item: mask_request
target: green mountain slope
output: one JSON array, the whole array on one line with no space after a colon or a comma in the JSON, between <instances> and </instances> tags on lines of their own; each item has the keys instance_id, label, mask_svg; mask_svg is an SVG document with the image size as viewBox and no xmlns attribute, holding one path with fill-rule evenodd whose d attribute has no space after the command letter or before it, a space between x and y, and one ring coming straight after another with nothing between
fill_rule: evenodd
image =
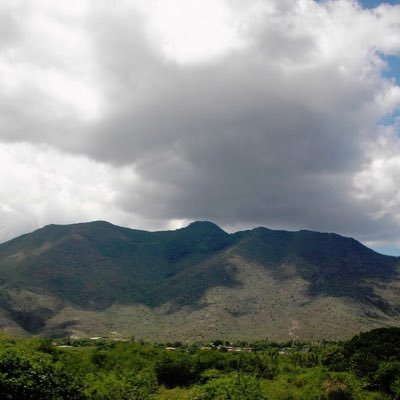
<instances>
[{"instance_id":1,"label":"green mountain slope","mask_svg":"<svg viewBox=\"0 0 400 400\"><path fill-rule=\"evenodd\" d=\"M263 228L229 234L211 222L196 222L176 231L148 232L119 227L103 221L64 226L50 225L0 245L0 328L33 334L59 335L111 335L134 335L150 339L200 339L220 336L248 338L263 337L288 338L345 337L364 329L400 323L400 301L399 258L378 254L354 240L337 235L305 231L294 232L276 231Z\"/></svg>"}]
</instances>

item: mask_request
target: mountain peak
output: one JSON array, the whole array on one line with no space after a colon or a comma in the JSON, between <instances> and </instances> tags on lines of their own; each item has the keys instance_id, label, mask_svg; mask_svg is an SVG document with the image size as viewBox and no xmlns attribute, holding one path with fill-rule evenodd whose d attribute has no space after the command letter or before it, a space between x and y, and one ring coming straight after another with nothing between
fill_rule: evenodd
<instances>
[{"instance_id":1,"label":"mountain peak","mask_svg":"<svg viewBox=\"0 0 400 400\"><path fill-rule=\"evenodd\" d=\"M182 229L186 229L194 231L213 232L220 232L227 233L217 225L215 223L208 221L195 221L191 223L186 227Z\"/></svg>"}]
</instances>

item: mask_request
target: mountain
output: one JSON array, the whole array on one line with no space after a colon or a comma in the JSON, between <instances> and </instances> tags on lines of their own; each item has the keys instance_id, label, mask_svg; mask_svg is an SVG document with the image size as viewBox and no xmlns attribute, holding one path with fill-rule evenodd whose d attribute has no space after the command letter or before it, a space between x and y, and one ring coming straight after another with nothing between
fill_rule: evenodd
<instances>
[{"instance_id":1,"label":"mountain","mask_svg":"<svg viewBox=\"0 0 400 400\"><path fill-rule=\"evenodd\" d=\"M211 222L195 222L184 228L173 231L150 232L119 227L103 221L70 225L50 225L0 245L0 329L17 333L53 336L133 336L151 340L200 340L220 337L230 339L253 339L257 338L284 339L346 338L360 331L382 326L400 325L400 258L377 254L355 240L334 234L307 231L291 232L261 228L229 234Z\"/></svg>"}]
</instances>

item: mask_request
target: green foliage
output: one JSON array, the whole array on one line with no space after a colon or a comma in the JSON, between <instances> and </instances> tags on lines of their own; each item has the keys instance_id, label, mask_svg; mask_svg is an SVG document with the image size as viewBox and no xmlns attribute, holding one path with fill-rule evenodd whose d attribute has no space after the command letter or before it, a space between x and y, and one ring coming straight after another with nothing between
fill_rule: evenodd
<instances>
[{"instance_id":1,"label":"green foliage","mask_svg":"<svg viewBox=\"0 0 400 400\"><path fill-rule=\"evenodd\" d=\"M213 379L204 385L197 387L192 396L191 400L267 400L261 388L260 381L255 377L250 375L240 374L236 374L219 378Z\"/></svg>"},{"instance_id":2,"label":"green foliage","mask_svg":"<svg viewBox=\"0 0 400 400\"><path fill-rule=\"evenodd\" d=\"M294 353L290 356L291 361L295 366L299 366L305 368L310 368L318 365L319 363L319 357L317 351L312 351L314 352L302 353L298 352Z\"/></svg>"},{"instance_id":3,"label":"green foliage","mask_svg":"<svg viewBox=\"0 0 400 400\"><path fill-rule=\"evenodd\" d=\"M340 371L347 370L352 372L358 377L367 381L371 387L377 387L382 391L392 395L397 396L398 388L398 378L400 375L400 328L381 328L357 335L350 340L334 347L325 352L323 358L323 363L333 370Z\"/></svg>"},{"instance_id":4,"label":"green foliage","mask_svg":"<svg viewBox=\"0 0 400 400\"><path fill-rule=\"evenodd\" d=\"M156 378L153 372L144 372L134 375L119 375L113 372L109 373L94 374L90 374L86 377L87 381L87 388L85 392L89 399L94 400L149 400L153 399L158 389Z\"/></svg>"},{"instance_id":5,"label":"green foliage","mask_svg":"<svg viewBox=\"0 0 400 400\"><path fill-rule=\"evenodd\" d=\"M390 393L396 394L398 390L398 383L396 383L400 378L400 360L395 361L389 361L381 362L373 378L374 382L379 385L379 388L383 391Z\"/></svg>"},{"instance_id":6,"label":"green foliage","mask_svg":"<svg viewBox=\"0 0 400 400\"><path fill-rule=\"evenodd\" d=\"M353 393L351 389L344 379L340 377L335 377L327 379L322 385L323 392L321 400L353 400L354 398Z\"/></svg>"},{"instance_id":7,"label":"green foliage","mask_svg":"<svg viewBox=\"0 0 400 400\"><path fill-rule=\"evenodd\" d=\"M400 400L400 361L396 330L379 330L364 334L342 343L324 343L313 346L309 344L296 342L288 343L248 344L254 351L229 352L216 350L202 350L200 345L188 345L180 343L176 350L165 350L164 346L146 343L84 340L70 341L70 347L58 347L46 339L36 338L27 340L0 338L0 398L6 400L208 400L396 400Z\"/></svg>"},{"instance_id":8,"label":"green foliage","mask_svg":"<svg viewBox=\"0 0 400 400\"><path fill-rule=\"evenodd\" d=\"M328 367L332 370L337 371L344 371L349 368L348 360L345 356L342 346L335 344L331 344L321 351L321 360L322 364Z\"/></svg>"},{"instance_id":9,"label":"green foliage","mask_svg":"<svg viewBox=\"0 0 400 400\"><path fill-rule=\"evenodd\" d=\"M31 354L16 350L7 350L0 352L0 392L2 395L2 399L18 399L31 400L42 399L55 400L68 399L73 400L84 399L81 393L82 383L76 376L73 376L66 371L62 364L52 362L50 357L43 355Z\"/></svg>"},{"instance_id":10,"label":"green foliage","mask_svg":"<svg viewBox=\"0 0 400 400\"><path fill-rule=\"evenodd\" d=\"M187 386L195 382L196 378L196 372L195 366L190 355L186 353L170 352L168 353L162 353L158 360L156 362L155 369L158 381L158 383L167 387Z\"/></svg>"}]
</instances>

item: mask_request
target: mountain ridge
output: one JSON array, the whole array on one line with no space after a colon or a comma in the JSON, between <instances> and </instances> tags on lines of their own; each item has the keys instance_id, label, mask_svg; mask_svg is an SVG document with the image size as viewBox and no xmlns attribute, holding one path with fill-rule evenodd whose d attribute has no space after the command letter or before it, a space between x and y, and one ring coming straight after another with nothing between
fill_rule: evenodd
<instances>
[{"instance_id":1,"label":"mountain ridge","mask_svg":"<svg viewBox=\"0 0 400 400\"><path fill-rule=\"evenodd\" d=\"M250 338L264 335L287 338L290 332L302 338L351 336L355 331L349 328L349 321L359 330L380 326L400 324L400 280L398 271L400 258L377 253L354 239L331 233L323 233L304 230L292 232L261 227L229 234L210 221L196 221L181 229L151 232L121 227L103 220L68 225L50 225L0 244L0 329L15 330L26 334L61 335L88 335L113 331L152 339L216 337L221 334L234 334ZM336 327L329 321L318 324L318 316L311 311L327 303L327 309L322 311L322 320L329 315L329 308L336 307L343 314L337 316Z\"/></svg>"}]
</instances>

